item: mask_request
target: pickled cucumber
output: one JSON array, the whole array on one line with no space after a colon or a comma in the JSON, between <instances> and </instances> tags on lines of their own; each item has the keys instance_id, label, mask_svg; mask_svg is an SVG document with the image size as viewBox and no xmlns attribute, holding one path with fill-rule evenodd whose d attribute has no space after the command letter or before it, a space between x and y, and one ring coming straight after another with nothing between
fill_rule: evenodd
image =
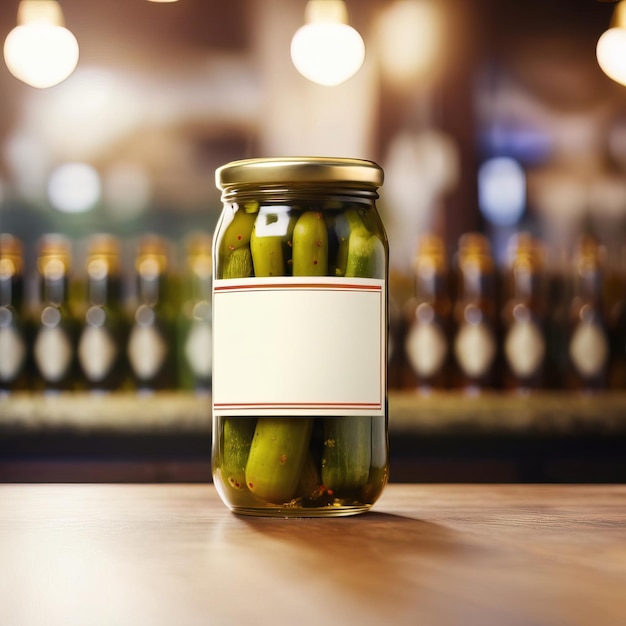
<instances>
[{"instance_id":1,"label":"pickled cucumber","mask_svg":"<svg viewBox=\"0 0 626 626\"><path fill-rule=\"evenodd\" d=\"M239 278L246 278L252 276L253 272L253 264L251 252L249 247L234 249L223 262L222 278L226 279Z\"/></svg>"},{"instance_id":2,"label":"pickled cucumber","mask_svg":"<svg viewBox=\"0 0 626 626\"><path fill-rule=\"evenodd\" d=\"M286 250L288 250L295 224L295 218L289 216L287 212L281 212L276 209L266 211L261 210L256 218L250 240L250 246L255 276L260 277L283 276L287 274L287 263L289 259Z\"/></svg>"},{"instance_id":3,"label":"pickled cucumber","mask_svg":"<svg viewBox=\"0 0 626 626\"><path fill-rule=\"evenodd\" d=\"M346 262L345 277L356 277L371 278L378 277L384 265L385 250L381 240L367 228L357 209L351 209L345 212L350 229Z\"/></svg>"},{"instance_id":4,"label":"pickled cucumber","mask_svg":"<svg viewBox=\"0 0 626 626\"><path fill-rule=\"evenodd\" d=\"M324 454L322 461L321 478L325 488L336 492L340 490L351 490L364 486L368 481L371 464L371 418L362 416L344 416L324 419L325 429Z\"/></svg>"},{"instance_id":5,"label":"pickled cucumber","mask_svg":"<svg viewBox=\"0 0 626 626\"><path fill-rule=\"evenodd\" d=\"M328 271L328 233L325 221L321 212L317 211L306 211L298 219L293 230L293 276L326 276Z\"/></svg>"},{"instance_id":6,"label":"pickled cucumber","mask_svg":"<svg viewBox=\"0 0 626 626\"><path fill-rule=\"evenodd\" d=\"M303 418L266 417L258 419L245 470L245 478L248 489L258 497L268 502L278 504L286 503L294 497L307 456L312 428L312 418Z\"/></svg>"},{"instance_id":7,"label":"pickled cucumber","mask_svg":"<svg viewBox=\"0 0 626 626\"><path fill-rule=\"evenodd\" d=\"M256 217L256 213L248 213L240 209L234 215L233 219L226 229L220 243L219 253L220 257L220 265L222 269L222 278L242 278L252 276L252 260L250 250L250 240Z\"/></svg>"},{"instance_id":8,"label":"pickled cucumber","mask_svg":"<svg viewBox=\"0 0 626 626\"><path fill-rule=\"evenodd\" d=\"M341 214L327 218L328 229L329 233L329 239L332 237L334 245L329 247L329 275L336 276L340 277L345 276L347 262L348 248L350 229L345 216Z\"/></svg>"},{"instance_id":9,"label":"pickled cucumber","mask_svg":"<svg viewBox=\"0 0 626 626\"><path fill-rule=\"evenodd\" d=\"M387 424L385 418L372 418L372 438L371 467L368 480L363 490L363 498L368 501L374 501L379 497L388 481L388 464L387 466L388 450Z\"/></svg>"},{"instance_id":10,"label":"pickled cucumber","mask_svg":"<svg viewBox=\"0 0 626 626\"><path fill-rule=\"evenodd\" d=\"M324 454L321 475L324 486L334 491L344 489L352 490L366 485L370 475L372 438L371 425L371 418L360 416L344 416L324 419ZM350 231L348 239L345 277L375 278L381 264L380 253L384 254L384 246L377 236L369 231L356 208L345 212Z\"/></svg>"},{"instance_id":11,"label":"pickled cucumber","mask_svg":"<svg viewBox=\"0 0 626 626\"><path fill-rule=\"evenodd\" d=\"M298 483L297 489L297 493L301 495L305 500L315 500L321 497L327 491L322 483L321 477L318 465L312 454L308 453L306 458L303 467Z\"/></svg>"},{"instance_id":12,"label":"pickled cucumber","mask_svg":"<svg viewBox=\"0 0 626 626\"><path fill-rule=\"evenodd\" d=\"M246 491L245 469L255 430L256 422L255 418L231 418L225 417L223 421L223 438L221 468L222 479L233 489L239 491Z\"/></svg>"}]
</instances>

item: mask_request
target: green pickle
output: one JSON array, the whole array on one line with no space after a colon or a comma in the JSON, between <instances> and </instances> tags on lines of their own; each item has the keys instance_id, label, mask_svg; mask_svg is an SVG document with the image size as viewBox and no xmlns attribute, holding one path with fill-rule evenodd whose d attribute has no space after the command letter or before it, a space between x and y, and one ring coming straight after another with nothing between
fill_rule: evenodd
<instances>
[{"instance_id":1,"label":"green pickle","mask_svg":"<svg viewBox=\"0 0 626 626\"><path fill-rule=\"evenodd\" d=\"M233 219L226 229L220 243L219 254L219 259L221 270L221 278L244 278L252 275L252 260L250 246L250 241L256 217L255 213L251 213L239 209L234 215Z\"/></svg>"},{"instance_id":2,"label":"green pickle","mask_svg":"<svg viewBox=\"0 0 626 626\"><path fill-rule=\"evenodd\" d=\"M317 211L306 211L297 220L293 234L293 276L326 276L328 272L328 233L325 221L321 212Z\"/></svg>"},{"instance_id":3,"label":"green pickle","mask_svg":"<svg viewBox=\"0 0 626 626\"><path fill-rule=\"evenodd\" d=\"M384 489L388 476L387 415L314 417L300 416L227 417L216 414L214 421L213 468L214 482L224 502L235 512L254 515L299 516L347 515L368 510ZM367 201L349 202L339 198L325 205L306 197L288 204L254 199L238 210L216 241L218 256L217 277L224 278L303 276L330 276L386 279L387 267L386 237L377 213ZM245 353L241 353L242 376L252 374L246 371Z\"/></svg>"},{"instance_id":4,"label":"green pickle","mask_svg":"<svg viewBox=\"0 0 626 626\"><path fill-rule=\"evenodd\" d=\"M312 418L263 417L258 419L245 469L246 486L256 496L270 503L281 504L293 500L305 463L309 447L313 422Z\"/></svg>"}]
</instances>

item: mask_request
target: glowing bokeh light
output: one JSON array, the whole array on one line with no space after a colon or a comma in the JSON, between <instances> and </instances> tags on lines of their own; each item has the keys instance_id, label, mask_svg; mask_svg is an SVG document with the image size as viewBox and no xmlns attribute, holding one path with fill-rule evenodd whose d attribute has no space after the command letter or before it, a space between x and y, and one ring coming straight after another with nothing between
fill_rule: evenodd
<instances>
[{"instance_id":1,"label":"glowing bokeh light","mask_svg":"<svg viewBox=\"0 0 626 626\"><path fill-rule=\"evenodd\" d=\"M307 4L305 14L306 23L296 31L291 42L291 58L296 69L305 77L315 83L326 86L335 86L344 82L356 74L363 64L365 57L365 46L362 38L358 32L346 23L347 11L343 0L310 0Z\"/></svg>"},{"instance_id":2,"label":"glowing bokeh light","mask_svg":"<svg viewBox=\"0 0 626 626\"><path fill-rule=\"evenodd\" d=\"M438 55L442 49L442 35L441 20L433 0L399 0L390 4L381 15L377 27L378 43L381 68L385 76L398 83L411 82L426 75L435 68Z\"/></svg>"},{"instance_id":3,"label":"glowing bokeh light","mask_svg":"<svg viewBox=\"0 0 626 626\"><path fill-rule=\"evenodd\" d=\"M485 161L479 169L478 178L478 191L479 207L482 214L490 223L499 226L512 226L519 222L524 212L526 203L526 179L525 172L517 160L507 157L497 157Z\"/></svg>"},{"instance_id":4,"label":"glowing bokeh light","mask_svg":"<svg viewBox=\"0 0 626 626\"><path fill-rule=\"evenodd\" d=\"M85 212L93 208L100 198L101 192L100 178L97 171L91 166L85 163L66 163L56 168L50 176L48 184L48 198L52 206L63 213L80 213Z\"/></svg>"},{"instance_id":5,"label":"glowing bokeh light","mask_svg":"<svg viewBox=\"0 0 626 626\"><path fill-rule=\"evenodd\" d=\"M64 27L61 8L57 0L21 0L18 9L18 24L7 36L4 43L4 56L7 67L13 76L31 86L42 89L56 85L70 76L76 67L79 59L79 45L73 33Z\"/></svg>"}]
</instances>

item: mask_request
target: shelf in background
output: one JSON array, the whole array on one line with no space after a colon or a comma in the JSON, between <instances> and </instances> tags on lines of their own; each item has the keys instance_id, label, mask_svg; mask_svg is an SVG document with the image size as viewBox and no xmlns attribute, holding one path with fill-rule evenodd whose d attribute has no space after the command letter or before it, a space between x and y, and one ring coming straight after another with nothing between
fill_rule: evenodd
<instances>
[{"instance_id":1,"label":"shelf in background","mask_svg":"<svg viewBox=\"0 0 626 626\"><path fill-rule=\"evenodd\" d=\"M388 398L391 432L428 435L517 435L551 435L613 434L626 432L626 392L612 392L593 394L554 392L520 395L493 392L474 396L453 392L444 392L427 395L409 392L390 391ZM51 396L35 393L18 393L0 399L0 433L28 435L62 432L117 435L211 434L211 398L184 392L161 392L145 396L127 392L98 395L73 392Z\"/></svg>"},{"instance_id":2,"label":"shelf in background","mask_svg":"<svg viewBox=\"0 0 626 626\"><path fill-rule=\"evenodd\" d=\"M194 433L206 434L211 432L211 398L182 392L161 392L149 395L140 395L130 392L118 392L107 394L94 394L79 392L69 392L55 395L46 395L38 393L18 393L0 399L0 432L27 434L48 433L61 431L81 433L105 433L111 435Z\"/></svg>"},{"instance_id":3,"label":"shelf in background","mask_svg":"<svg viewBox=\"0 0 626 626\"><path fill-rule=\"evenodd\" d=\"M582 482L613 483L626 481L626 393L579 394L569 393L544 393L525 396L491 393L473 396L450 392L429 395L392 391L389 396L391 467L390 477L393 482ZM23 393L0 398L0 482L211 482L211 397L182 392L161 392L148 396L126 392L103 395L73 393L51 396L35 393Z\"/></svg>"},{"instance_id":4,"label":"shelf in background","mask_svg":"<svg viewBox=\"0 0 626 626\"><path fill-rule=\"evenodd\" d=\"M511 393L490 392L473 396L456 392L445 392L429 395L403 392L391 393L389 397L390 429L416 434L535 435L569 435L626 433L626 392L616 391L591 394L572 392L540 392L523 395Z\"/></svg>"}]
</instances>

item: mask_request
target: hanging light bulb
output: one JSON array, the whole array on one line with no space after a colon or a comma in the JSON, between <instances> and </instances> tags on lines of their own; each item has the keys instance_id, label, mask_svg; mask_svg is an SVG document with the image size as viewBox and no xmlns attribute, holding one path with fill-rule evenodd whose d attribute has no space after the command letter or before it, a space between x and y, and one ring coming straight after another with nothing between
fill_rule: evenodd
<instances>
[{"instance_id":1,"label":"hanging light bulb","mask_svg":"<svg viewBox=\"0 0 626 626\"><path fill-rule=\"evenodd\" d=\"M609 29L602 34L598 41L596 51L598 63L605 74L615 81L626 86L626 0L621 0L615 8Z\"/></svg>"},{"instance_id":2,"label":"hanging light bulb","mask_svg":"<svg viewBox=\"0 0 626 626\"><path fill-rule=\"evenodd\" d=\"M28 85L39 88L47 88L62 82L73 72L78 62L79 54L79 47L75 36L65 27L61 8L57 0L22 0L18 6L17 25L8 35L4 44L4 56L6 64L11 74Z\"/></svg>"},{"instance_id":3,"label":"hanging light bulb","mask_svg":"<svg viewBox=\"0 0 626 626\"><path fill-rule=\"evenodd\" d=\"M362 66L365 56L365 48L363 40L356 30L347 24L347 9L343 0L309 0L305 9L305 24L294 35L291 42L291 58L297 70L308 79L316 83L327 86L335 86L351 78Z\"/></svg>"}]
</instances>

